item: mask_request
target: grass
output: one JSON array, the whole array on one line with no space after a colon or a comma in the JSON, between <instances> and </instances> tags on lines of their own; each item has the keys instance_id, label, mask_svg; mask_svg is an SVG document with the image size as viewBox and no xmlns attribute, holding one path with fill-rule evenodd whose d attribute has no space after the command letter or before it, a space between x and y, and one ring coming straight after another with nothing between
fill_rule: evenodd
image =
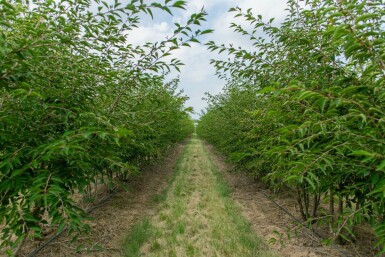
<instances>
[{"instance_id":1,"label":"grass","mask_svg":"<svg viewBox=\"0 0 385 257\"><path fill-rule=\"evenodd\" d=\"M126 256L134 257L141 256L140 253L140 249L143 243L150 237L153 230L150 220L147 218L134 225L132 228L128 236L125 238L122 249L123 251L123 255Z\"/></svg>"},{"instance_id":2,"label":"grass","mask_svg":"<svg viewBox=\"0 0 385 257\"><path fill-rule=\"evenodd\" d=\"M186 147L176 166L174 175L168 188L160 195L153 197L155 202L160 202L158 213L150 219L146 219L135 226L127 237L123 246L124 256L252 256L269 257L274 256L268 249L265 243L254 234L247 220L243 217L234 201L230 197L231 189L223 179L219 171L205 150L200 140L194 136Z\"/></svg>"}]
</instances>

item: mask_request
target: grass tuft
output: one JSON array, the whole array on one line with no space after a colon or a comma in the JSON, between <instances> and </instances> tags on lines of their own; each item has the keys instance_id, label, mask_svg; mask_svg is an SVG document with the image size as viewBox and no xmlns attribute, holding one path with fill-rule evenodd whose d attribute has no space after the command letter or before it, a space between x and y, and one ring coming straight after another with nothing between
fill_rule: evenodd
<instances>
[{"instance_id":1,"label":"grass tuft","mask_svg":"<svg viewBox=\"0 0 385 257\"><path fill-rule=\"evenodd\" d=\"M137 257L141 256L140 251L140 249L144 242L152 235L152 231L153 229L150 220L147 218L134 225L132 228L130 232L125 239L123 245L122 249L123 253L123 256L128 257Z\"/></svg>"}]
</instances>

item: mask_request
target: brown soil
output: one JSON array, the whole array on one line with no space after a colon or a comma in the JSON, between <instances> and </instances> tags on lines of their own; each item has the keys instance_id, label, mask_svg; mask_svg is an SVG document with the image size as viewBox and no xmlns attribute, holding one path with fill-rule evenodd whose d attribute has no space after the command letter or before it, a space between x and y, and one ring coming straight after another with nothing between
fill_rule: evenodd
<instances>
[{"instance_id":1,"label":"brown soil","mask_svg":"<svg viewBox=\"0 0 385 257\"><path fill-rule=\"evenodd\" d=\"M256 181L252 177L239 172L231 172L234 168L225 161L223 157L216 153L212 146L205 144L206 148L211 154L213 160L224 176L233 190L232 197L238 203L243 214L249 221L256 233L272 244L270 247L283 257L322 257L327 256L340 257L375 256L369 247L373 245L373 237L370 232L358 235L356 244L327 246L320 243L321 239L313 234L311 230L303 226L298 226L289 215L272 202L269 198L274 199L274 201L287 210L298 220L300 220L296 199L293 192L279 192L279 194L275 194L266 187L262 182ZM287 237L290 233L290 238Z\"/></svg>"},{"instance_id":2,"label":"brown soil","mask_svg":"<svg viewBox=\"0 0 385 257\"><path fill-rule=\"evenodd\" d=\"M178 145L170 152L165 160L153 166L145 168L139 176L133 177L131 181L127 183L127 191L122 190L110 198L106 203L94 210L91 214L92 219L88 223L91 227L91 232L89 236L80 236L75 243L71 243L72 236L68 237L64 235L39 252L36 256L41 257L65 257L74 256L78 257L89 256L102 257L119 256L121 251L120 249L122 242L131 226L148 215L153 215L156 211L157 205L154 200L154 196L161 193L166 187L173 171L177 159L180 155L186 143ZM19 256L27 256L38 247L39 242L27 242ZM76 249L80 244L83 251L79 252ZM92 249L87 252L85 248Z\"/></svg>"}]
</instances>

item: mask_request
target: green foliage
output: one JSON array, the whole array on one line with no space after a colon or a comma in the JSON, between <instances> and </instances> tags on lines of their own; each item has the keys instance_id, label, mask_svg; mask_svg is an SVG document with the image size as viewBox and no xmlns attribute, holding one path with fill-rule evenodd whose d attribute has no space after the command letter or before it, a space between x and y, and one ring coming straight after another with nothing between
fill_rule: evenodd
<instances>
[{"instance_id":1,"label":"green foliage","mask_svg":"<svg viewBox=\"0 0 385 257\"><path fill-rule=\"evenodd\" d=\"M193 14L186 24L178 25L173 34L163 41L136 46L129 43L132 29L138 26L141 13L154 14L156 9L171 13L176 8L184 8L186 1L166 1L166 5L155 2L146 5L143 1L133 0L124 4L119 1L109 4L103 1L38 1L0 0L0 203L1 247L15 247L28 233L31 238L41 237L43 226L56 226L60 231L68 224L70 231L80 231L87 228L84 222L85 212L74 203L71 196L76 192L81 192L91 183L98 181L111 181L118 177L124 179L138 172L139 167L160 154L167 147L193 133L193 124L184 105L187 98L177 91L177 80L166 83L163 76L171 69L177 69L182 64L177 58L167 62L162 58L172 54L174 50L197 40L199 36L208 32L194 29L204 20L205 12Z\"/></svg>"},{"instance_id":2,"label":"green foliage","mask_svg":"<svg viewBox=\"0 0 385 257\"><path fill-rule=\"evenodd\" d=\"M238 7L229 10L250 23L252 28L248 31L238 24L231 24L235 31L247 37L252 42L254 50L246 50L232 46L218 45L213 42L208 43L209 50L227 53L231 58L227 61L216 60L212 61L221 77L227 78L228 83L223 93L208 98L209 106L199 122L198 133L214 144L238 164L255 175L263 178L275 187L289 186L297 190L301 215L306 221L323 214L332 224L334 236L346 239L354 224L366 221L373 225L378 237L378 247L385 251L385 225L384 221L385 183L385 60L385 16L383 1L326 1L310 0L300 5L295 1L289 0L288 5L288 15L280 27L273 26L273 19L265 23L261 16L255 16L250 9L244 12ZM329 213L319 213L318 208L321 196L331 202ZM334 198L339 199L339 212L334 212ZM315 197L312 204L309 196Z\"/></svg>"}]
</instances>

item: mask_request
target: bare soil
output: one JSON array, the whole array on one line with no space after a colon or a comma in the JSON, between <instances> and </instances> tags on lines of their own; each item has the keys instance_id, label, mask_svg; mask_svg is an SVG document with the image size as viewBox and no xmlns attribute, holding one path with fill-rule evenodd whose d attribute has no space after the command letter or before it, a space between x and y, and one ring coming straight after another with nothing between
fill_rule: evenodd
<instances>
[{"instance_id":1,"label":"bare soil","mask_svg":"<svg viewBox=\"0 0 385 257\"><path fill-rule=\"evenodd\" d=\"M187 141L177 145L170 152L164 160L157 164L149 167L144 168L140 175L132 178L127 184L128 190L121 190L113 196L105 203L101 206L95 209L91 214L92 219L88 223L91 227L91 234L78 238L75 242L71 243L72 236L63 235L39 252L36 256L41 257L66 257L73 256L80 257L87 256L102 257L119 256L121 252L121 244L131 226L135 224L144 217L154 215L158 205L154 200L154 196L160 194L166 187L173 171L178 157L179 157ZM45 241L35 242L27 242L23 248L20 256L28 256L34 250ZM77 249L78 246L82 249L79 253ZM46 237L48 238L54 234L51 234Z\"/></svg>"},{"instance_id":2,"label":"bare soil","mask_svg":"<svg viewBox=\"0 0 385 257\"><path fill-rule=\"evenodd\" d=\"M318 257L331 256L335 257L360 256L364 257L375 256L371 248L374 244L374 240L372 232L366 228L359 228L361 233L358 233L357 240L355 244L327 246L321 243L321 239L315 235L310 229L304 226L300 226L284 211L272 202L269 198L273 199L277 203L285 209L299 221L298 206L294 192L285 191L281 191L277 194L268 189L266 185L259 181L255 181L253 177L240 172L234 172L234 167L226 162L224 158L214 150L211 145L205 144L206 149L211 153L211 157L224 176L233 190L232 197L238 203L243 214L249 221L256 233L270 243L270 247L280 256L285 257Z\"/></svg>"}]
</instances>

